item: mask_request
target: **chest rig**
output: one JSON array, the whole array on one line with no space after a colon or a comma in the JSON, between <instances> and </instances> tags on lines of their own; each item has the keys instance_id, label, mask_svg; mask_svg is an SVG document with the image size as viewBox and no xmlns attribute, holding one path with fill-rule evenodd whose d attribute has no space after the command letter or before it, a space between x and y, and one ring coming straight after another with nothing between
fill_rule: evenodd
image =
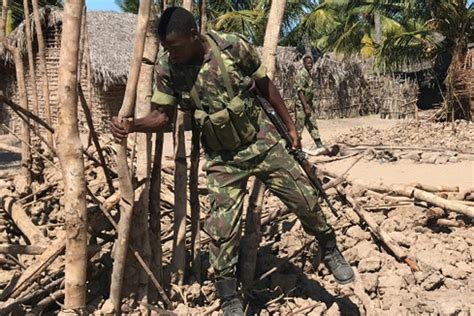
<instances>
[{"instance_id":1,"label":"chest rig","mask_svg":"<svg viewBox=\"0 0 474 316\"><path fill-rule=\"evenodd\" d=\"M214 112L214 109L204 108L202 104L195 86L190 90L190 96L197 108L194 112L194 118L202 133L205 145L213 152L234 151L251 143L255 140L258 130L258 115L259 111L251 110L253 106L253 102L244 101L246 98L242 95L236 95L231 83L230 77L221 55L220 50L212 37L206 35L208 41L210 45L212 54L217 61L229 99L228 103L222 105L224 108ZM250 87L253 83L252 78L246 78ZM249 93L246 93L247 98Z\"/></svg>"}]
</instances>

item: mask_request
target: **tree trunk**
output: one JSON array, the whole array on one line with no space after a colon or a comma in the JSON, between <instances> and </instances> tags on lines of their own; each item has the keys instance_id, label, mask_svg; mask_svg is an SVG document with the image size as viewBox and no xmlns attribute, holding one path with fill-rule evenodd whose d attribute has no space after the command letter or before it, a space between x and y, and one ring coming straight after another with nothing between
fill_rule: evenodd
<instances>
[{"instance_id":1,"label":"tree trunk","mask_svg":"<svg viewBox=\"0 0 474 316\"><path fill-rule=\"evenodd\" d=\"M17 186L17 188L20 188L21 193L31 186L31 162L30 137L29 123L28 120L23 122L22 127L22 136L21 173L25 180L25 186ZM21 105L24 109L28 110L28 102L27 93L24 74L24 67L23 60L20 53L19 49L13 46L6 42L4 42L5 48L13 54L14 60L20 101Z\"/></svg>"},{"instance_id":2,"label":"tree trunk","mask_svg":"<svg viewBox=\"0 0 474 316\"><path fill-rule=\"evenodd\" d=\"M149 267L151 259L150 239L148 226L149 210L149 196L150 185L149 178L151 171L151 134L138 133L137 136L137 164L136 175L139 182L146 179L146 183L135 192L139 197L136 202L132 221L133 221L130 238L131 245L142 254L145 262ZM153 29L155 14L152 12L148 26L142 64L141 63L140 77L137 89L137 99L135 113L136 118L147 116L151 111L151 98L153 90L153 78L154 66L157 55L158 44ZM145 304L140 304L143 314L147 313L147 309L145 305L149 302L148 296L148 276L144 270L140 269L138 262L134 259L132 254L129 254L124 283L126 291L124 295L135 293L138 301Z\"/></svg>"},{"instance_id":3,"label":"tree trunk","mask_svg":"<svg viewBox=\"0 0 474 316\"><path fill-rule=\"evenodd\" d=\"M374 23L375 33L375 37L374 39L376 44L379 45L381 44L382 33L381 24L381 17L379 13L375 11L374 16Z\"/></svg>"},{"instance_id":4,"label":"tree trunk","mask_svg":"<svg viewBox=\"0 0 474 316\"><path fill-rule=\"evenodd\" d=\"M78 99L77 90L78 82L77 73L78 55L80 42L81 22L84 4L84 0L70 0L65 2L63 17L63 28L61 42L58 83L59 107L59 116L57 132L57 151L63 174L63 180L65 185L64 194L65 205L64 210L66 233L65 294L65 302L62 314L75 314L79 311L85 311L86 299L87 246L87 217L85 183L83 153L78 126Z\"/></svg>"},{"instance_id":5,"label":"tree trunk","mask_svg":"<svg viewBox=\"0 0 474 316\"><path fill-rule=\"evenodd\" d=\"M182 7L191 12L192 8L192 0L183 0Z\"/></svg>"},{"instance_id":6,"label":"tree trunk","mask_svg":"<svg viewBox=\"0 0 474 316\"><path fill-rule=\"evenodd\" d=\"M28 0L23 0L24 16L24 20L25 24L27 49L29 69L30 81L32 89L33 99L33 113L38 116L39 114L39 105L37 88L36 83L36 77L34 61L34 57L31 32L30 15L28 3ZM37 125L35 122L35 128Z\"/></svg>"},{"instance_id":7,"label":"tree trunk","mask_svg":"<svg viewBox=\"0 0 474 316\"><path fill-rule=\"evenodd\" d=\"M207 32L207 24L208 20L207 15L207 0L200 0L199 8L200 10L200 31L203 35L204 34Z\"/></svg>"},{"instance_id":8,"label":"tree trunk","mask_svg":"<svg viewBox=\"0 0 474 316\"><path fill-rule=\"evenodd\" d=\"M3 0L2 3L2 7L0 19L0 42L3 42L3 40L6 35L6 27L8 12L8 0Z\"/></svg>"},{"instance_id":9,"label":"tree trunk","mask_svg":"<svg viewBox=\"0 0 474 316\"><path fill-rule=\"evenodd\" d=\"M286 0L273 0L272 2L265 34L264 40L262 61L267 67L267 73L270 78L272 78L274 74L276 67L276 50L279 39L280 30L286 2Z\"/></svg>"},{"instance_id":10,"label":"tree trunk","mask_svg":"<svg viewBox=\"0 0 474 316\"><path fill-rule=\"evenodd\" d=\"M116 147L120 190L122 202L121 213L114 257L114 261L109 300L103 305L103 313L120 313L122 285L123 285L123 274L125 266L134 201L134 191L132 186L131 177L127 162L127 139L125 139ZM141 0L140 4L138 18L132 61L130 70L127 82L125 94L122 106L119 112L119 118L123 120L132 117L134 113L134 104L136 97L136 92L145 43L146 32L149 19L151 4L151 0Z\"/></svg>"},{"instance_id":11,"label":"tree trunk","mask_svg":"<svg viewBox=\"0 0 474 316\"><path fill-rule=\"evenodd\" d=\"M39 63L39 67L42 79L43 89L44 108L46 121L51 127L52 125L50 102L49 86L48 79L46 61L46 55L45 41L42 27L41 22L41 18L39 9L38 0L32 0L33 15L34 17L35 29L37 36L38 49ZM53 147L53 135L48 133L48 140L50 147Z\"/></svg>"}]
</instances>

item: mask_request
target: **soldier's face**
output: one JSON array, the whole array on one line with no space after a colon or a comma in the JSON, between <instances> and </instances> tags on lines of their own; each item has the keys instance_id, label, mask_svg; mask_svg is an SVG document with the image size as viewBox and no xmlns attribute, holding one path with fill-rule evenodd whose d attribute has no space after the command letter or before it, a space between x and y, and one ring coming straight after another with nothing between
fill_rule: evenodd
<instances>
[{"instance_id":1,"label":"soldier's face","mask_svg":"<svg viewBox=\"0 0 474 316\"><path fill-rule=\"evenodd\" d=\"M169 52L169 58L173 63L184 64L196 59L199 50L197 46L200 44L199 37L197 32L191 32L188 34L180 34L173 32L168 34L165 39L161 39L161 43L165 50Z\"/></svg>"},{"instance_id":2,"label":"soldier's face","mask_svg":"<svg viewBox=\"0 0 474 316\"><path fill-rule=\"evenodd\" d=\"M308 69L308 71L312 69L313 65L313 60L310 58L305 58L304 62L304 66L307 71Z\"/></svg>"}]
</instances>

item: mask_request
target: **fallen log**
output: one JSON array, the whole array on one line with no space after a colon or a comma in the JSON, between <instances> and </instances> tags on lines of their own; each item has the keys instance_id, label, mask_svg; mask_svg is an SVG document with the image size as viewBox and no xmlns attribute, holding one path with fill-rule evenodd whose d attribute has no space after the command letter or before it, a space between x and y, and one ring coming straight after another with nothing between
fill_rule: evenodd
<instances>
[{"instance_id":1,"label":"fallen log","mask_svg":"<svg viewBox=\"0 0 474 316\"><path fill-rule=\"evenodd\" d=\"M21 154L21 148L15 146L7 145L9 144L0 143L0 150L6 151L17 154Z\"/></svg>"},{"instance_id":2,"label":"fallen log","mask_svg":"<svg viewBox=\"0 0 474 316\"><path fill-rule=\"evenodd\" d=\"M0 254L23 255L38 255L42 253L46 250L46 247L42 246L32 245L24 245L4 244L0 244Z\"/></svg>"},{"instance_id":3,"label":"fallen log","mask_svg":"<svg viewBox=\"0 0 474 316\"><path fill-rule=\"evenodd\" d=\"M373 191L387 193L395 193L398 195L417 199L442 208L462 214L470 217L474 217L474 208L454 200L448 200L431 193L421 190L409 185L401 184L385 185L381 183L377 184L355 180L351 182ZM340 178L340 174L326 170L322 170L323 173L335 178Z\"/></svg>"},{"instance_id":4,"label":"fallen log","mask_svg":"<svg viewBox=\"0 0 474 316\"><path fill-rule=\"evenodd\" d=\"M29 217L26 213L21 204L11 197L6 197L4 198L0 197L0 203L5 211L9 214L15 224L18 228L30 242L32 244L40 246L45 246L49 244L49 240L45 237L43 235L40 229L34 225Z\"/></svg>"}]
</instances>

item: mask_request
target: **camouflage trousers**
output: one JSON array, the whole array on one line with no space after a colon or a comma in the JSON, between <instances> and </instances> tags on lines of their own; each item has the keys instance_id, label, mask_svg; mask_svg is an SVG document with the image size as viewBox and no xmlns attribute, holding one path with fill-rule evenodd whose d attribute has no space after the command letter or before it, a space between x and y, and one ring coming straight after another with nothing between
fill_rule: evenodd
<instances>
[{"instance_id":1,"label":"camouflage trousers","mask_svg":"<svg viewBox=\"0 0 474 316\"><path fill-rule=\"evenodd\" d=\"M308 179L292 156L288 152L281 142L249 160L236 163L232 161L222 162L210 162L205 168L208 178L209 195L211 206L210 216L205 224L205 228L212 238L210 249L210 261L215 271L216 279L230 277L235 275L239 254L239 246L241 235L243 204L248 178L253 175L260 179L270 191L284 202L289 209L297 215L307 233L314 236L329 234L333 229L328 225L318 202L318 196Z\"/></svg>"},{"instance_id":2,"label":"camouflage trousers","mask_svg":"<svg viewBox=\"0 0 474 316\"><path fill-rule=\"evenodd\" d=\"M308 117L304 112L304 108L301 102L298 100L295 106L295 111L296 121L295 123L298 134L301 140L301 138L305 125L313 140L313 141L320 140L320 136L316 121L316 116L315 111L312 111L312 115Z\"/></svg>"}]
</instances>

